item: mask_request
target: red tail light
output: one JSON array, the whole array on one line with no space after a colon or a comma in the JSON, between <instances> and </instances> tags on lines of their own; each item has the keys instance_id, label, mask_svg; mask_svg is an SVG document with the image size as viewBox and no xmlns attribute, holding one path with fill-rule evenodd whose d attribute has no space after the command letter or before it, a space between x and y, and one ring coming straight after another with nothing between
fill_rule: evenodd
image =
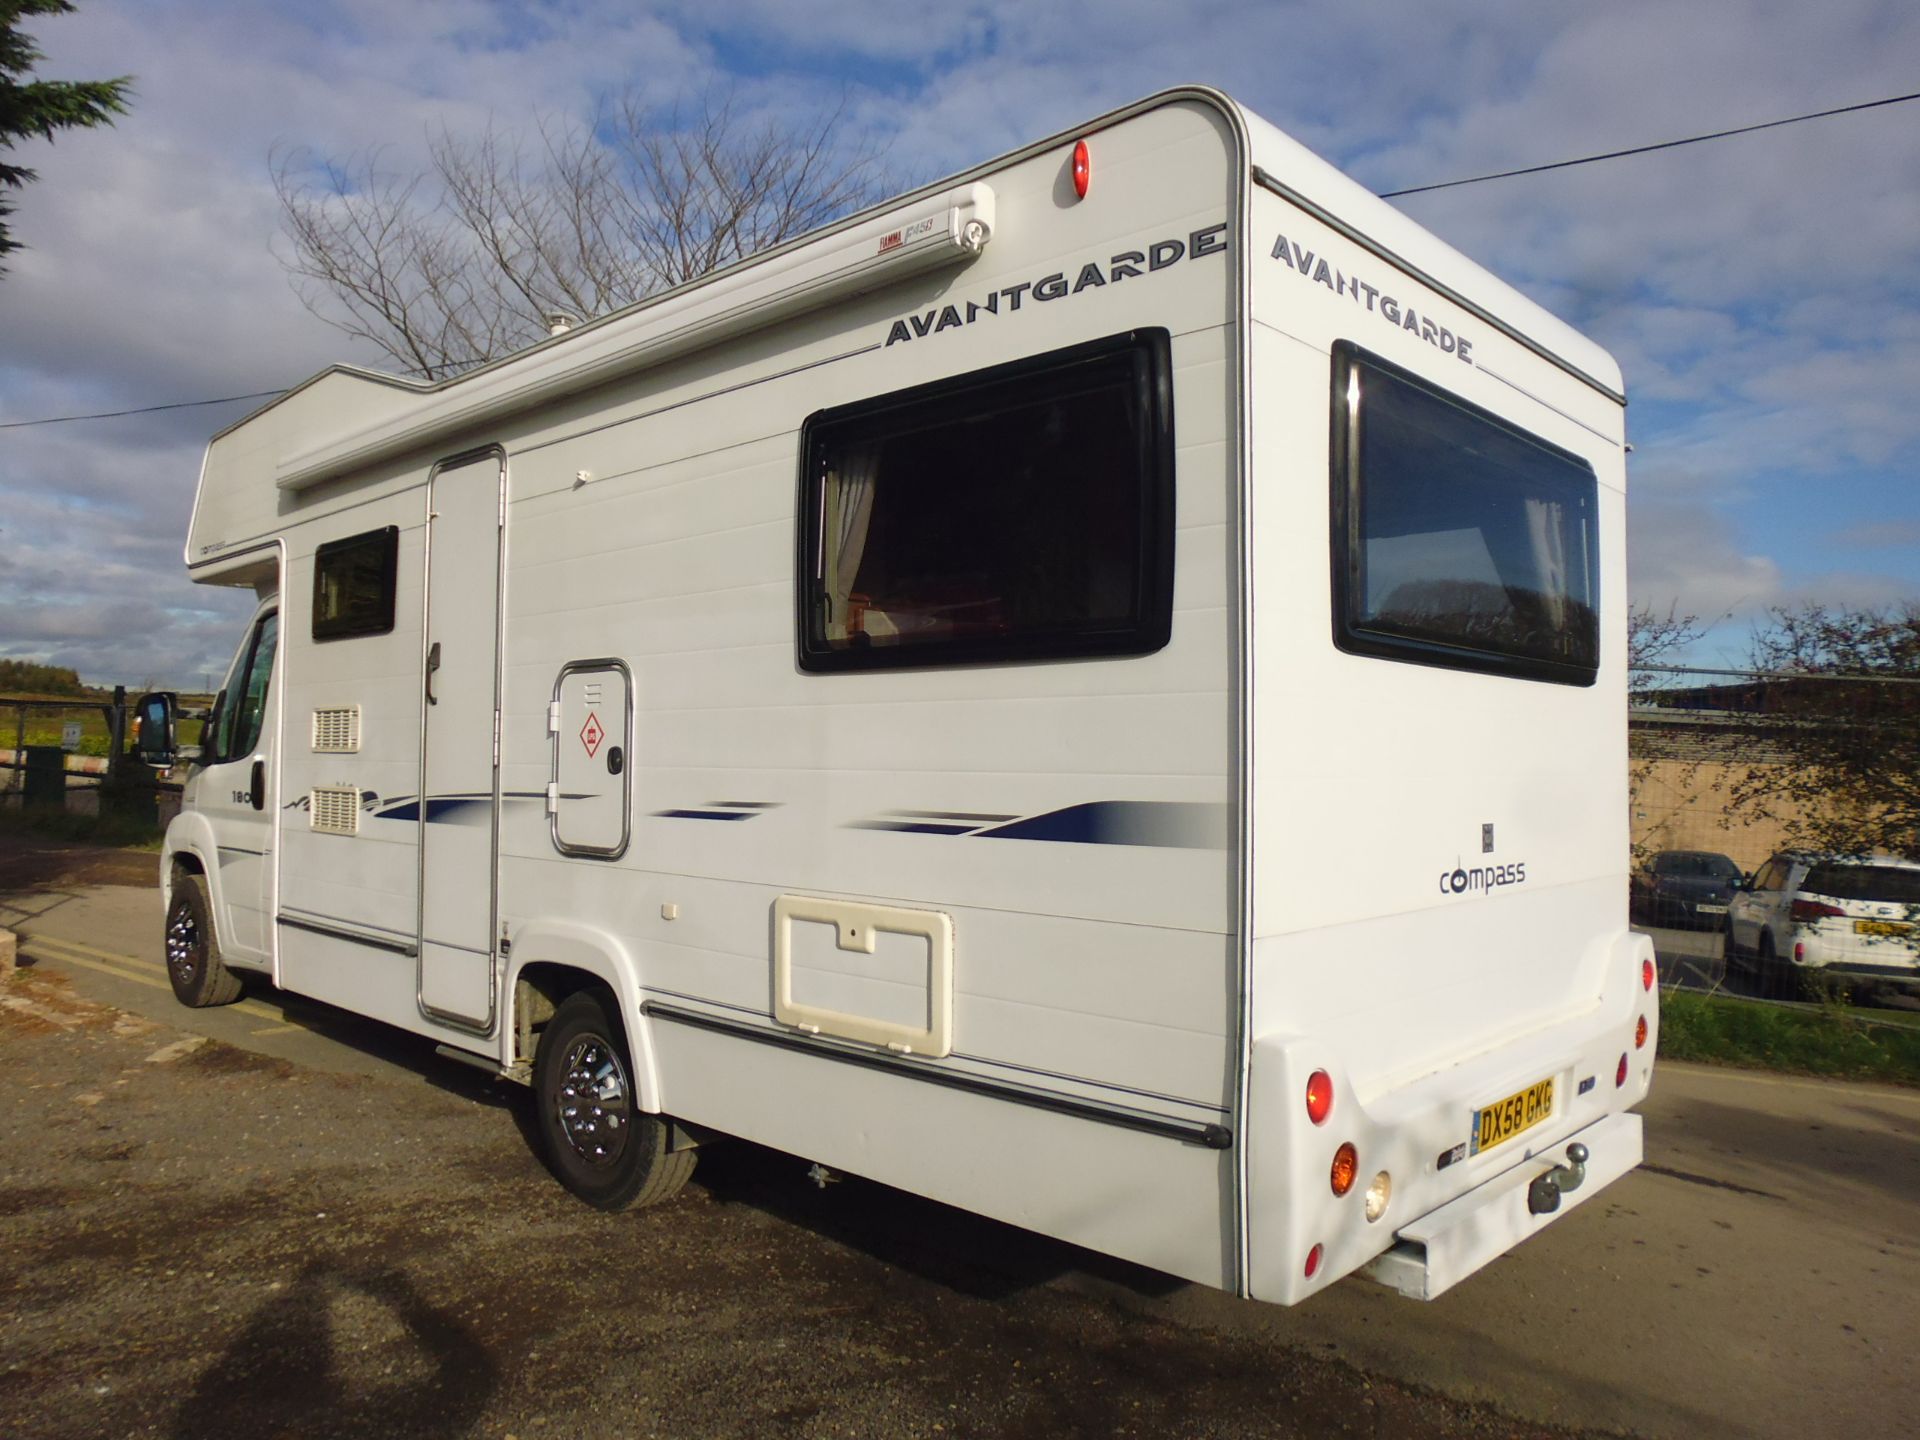
<instances>
[{"instance_id":1,"label":"red tail light","mask_svg":"<svg viewBox=\"0 0 1920 1440\"><path fill-rule=\"evenodd\" d=\"M1088 147L1084 139L1076 142L1072 156L1072 175L1074 187L1077 198L1084 199L1090 186L1091 162Z\"/></svg>"},{"instance_id":2,"label":"red tail light","mask_svg":"<svg viewBox=\"0 0 1920 1440\"><path fill-rule=\"evenodd\" d=\"M1789 914L1792 921L1799 922L1811 922L1825 918L1844 918L1846 913L1842 908L1819 901L1796 899L1791 902Z\"/></svg>"},{"instance_id":3,"label":"red tail light","mask_svg":"<svg viewBox=\"0 0 1920 1440\"><path fill-rule=\"evenodd\" d=\"M1623 1087L1628 1077L1629 1063L1627 1054L1623 1053L1620 1057L1616 1071L1616 1088Z\"/></svg>"},{"instance_id":4,"label":"red tail light","mask_svg":"<svg viewBox=\"0 0 1920 1440\"><path fill-rule=\"evenodd\" d=\"M1644 1047L1649 1034L1648 1022L1645 1016L1641 1016L1638 1021L1635 1032L1635 1045L1636 1049Z\"/></svg>"},{"instance_id":5,"label":"red tail light","mask_svg":"<svg viewBox=\"0 0 1920 1440\"><path fill-rule=\"evenodd\" d=\"M1305 1100L1307 1113L1311 1122L1317 1125L1324 1123L1330 1112L1333 1101L1333 1087L1329 1074L1321 1069L1311 1074L1307 1084Z\"/></svg>"},{"instance_id":6,"label":"red tail light","mask_svg":"<svg viewBox=\"0 0 1920 1440\"><path fill-rule=\"evenodd\" d=\"M1316 1243L1310 1250L1306 1258L1304 1269L1305 1276L1310 1279L1316 1274L1320 1266L1323 1255L1323 1247Z\"/></svg>"},{"instance_id":7,"label":"red tail light","mask_svg":"<svg viewBox=\"0 0 1920 1440\"><path fill-rule=\"evenodd\" d=\"M1644 959L1642 967L1642 976L1643 990L1651 991L1654 983L1656 973L1655 962L1651 959Z\"/></svg>"}]
</instances>

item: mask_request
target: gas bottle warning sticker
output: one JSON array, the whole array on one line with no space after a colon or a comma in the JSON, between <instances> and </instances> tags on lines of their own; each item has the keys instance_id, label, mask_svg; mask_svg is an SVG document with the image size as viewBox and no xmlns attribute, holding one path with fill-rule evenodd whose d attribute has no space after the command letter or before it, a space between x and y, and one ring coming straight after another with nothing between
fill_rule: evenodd
<instances>
[{"instance_id":1,"label":"gas bottle warning sticker","mask_svg":"<svg viewBox=\"0 0 1920 1440\"><path fill-rule=\"evenodd\" d=\"M605 737L605 732L595 713L589 712L586 721L578 735L589 758L594 758Z\"/></svg>"}]
</instances>

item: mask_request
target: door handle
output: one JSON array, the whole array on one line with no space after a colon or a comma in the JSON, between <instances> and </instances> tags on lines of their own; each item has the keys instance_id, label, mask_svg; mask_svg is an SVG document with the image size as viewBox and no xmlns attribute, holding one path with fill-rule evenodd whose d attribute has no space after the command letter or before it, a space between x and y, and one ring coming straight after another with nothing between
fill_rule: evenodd
<instances>
[{"instance_id":1,"label":"door handle","mask_svg":"<svg viewBox=\"0 0 1920 1440\"><path fill-rule=\"evenodd\" d=\"M441 663L441 649L440 642L435 641L430 646L425 665L425 702L430 705L437 704L437 699L433 691L433 678Z\"/></svg>"},{"instance_id":2,"label":"door handle","mask_svg":"<svg viewBox=\"0 0 1920 1440\"><path fill-rule=\"evenodd\" d=\"M250 803L256 811L264 809L266 796L266 781L264 761L256 759L251 767L250 786Z\"/></svg>"}]
</instances>

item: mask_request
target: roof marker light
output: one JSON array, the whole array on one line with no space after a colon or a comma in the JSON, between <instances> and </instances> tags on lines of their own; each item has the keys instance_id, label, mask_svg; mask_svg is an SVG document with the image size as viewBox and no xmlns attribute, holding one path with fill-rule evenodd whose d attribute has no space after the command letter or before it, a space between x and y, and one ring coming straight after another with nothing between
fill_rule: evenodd
<instances>
[{"instance_id":1,"label":"roof marker light","mask_svg":"<svg viewBox=\"0 0 1920 1440\"><path fill-rule=\"evenodd\" d=\"M1072 176L1076 197L1082 199L1086 197L1090 185L1091 163L1087 142L1083 139L1076 142L1072 154Z\"/></svg>"},{"instance_id":2,"label":"roof marker light","mask_svg":"<svg viewBox=\"0 0 1920 1440\"><path fill-rule=\"evenodd\" d=\"M1329 1074L1323 1070L1315 1070L1308 1080L1305 1095L1306 1108L1310 1121L1317 1125L1324 1123L1330 1113L1333 1102L1333 1087Z\"/></svg>"}]
</instances>

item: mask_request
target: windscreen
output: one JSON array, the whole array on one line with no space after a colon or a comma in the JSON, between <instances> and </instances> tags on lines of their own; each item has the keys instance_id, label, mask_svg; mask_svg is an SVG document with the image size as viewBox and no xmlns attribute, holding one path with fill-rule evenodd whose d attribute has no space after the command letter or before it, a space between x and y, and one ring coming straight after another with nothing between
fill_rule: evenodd
<instances>
[{"instance_id":1,"label":"windscreen","mask_svg":"<svg viewBox=\"0 0 1920 1440\"><path fill-rule=\"evenodd\" d=\"M1597 483L1588 463L1422 380L1348 346L1336 354L1336 542L1344 552L1337 612L1342 648L1389 658L1499 672L1572 684L1591 684L1598 664Z\"/></svg>"}]
</instances>

